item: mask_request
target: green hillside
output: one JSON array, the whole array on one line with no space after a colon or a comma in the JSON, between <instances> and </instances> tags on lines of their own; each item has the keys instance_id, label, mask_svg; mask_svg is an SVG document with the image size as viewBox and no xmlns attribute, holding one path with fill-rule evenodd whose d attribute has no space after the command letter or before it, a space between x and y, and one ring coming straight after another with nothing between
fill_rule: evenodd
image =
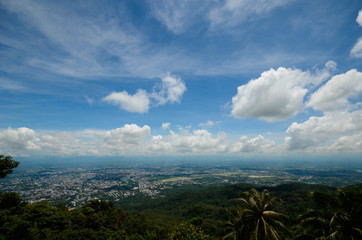
<instances>
[{"instance_id":1,"label":"green hillside","mask_svg":"<svg viewBox=\"0 0 362 240\"><path fill-rule=\"evenodd\" d=\"M196 238L183 238L187 239L218 239L231 234L238 239L244 234L246 224L241 222L239 227L235 227L240 219L240 213L244 214L246 207L235 199L240 198L248 200L253 197L249 191L255 188L255 193L270 199L280 199L273 203L273 211L286 216L283 223L286 229L279 227L274 228L280 239L315 239L320 236L322 231L326 235L331 234L334 228L330 226L328 231L317 229L317 225L310 229L303 218L318 210L320 214L319 218L325 217L327 221L333 214L345 219L339 221L343 223L347 222L356 229L361 229L362 220L361 216L362 190L361 185L347 187L341 190L331 187L320 185L312 185L297 183L292 183L271 187L255 186L247 184L238 184L226 186L210 187L199 190L193 189L170 193L165 198L149 199L125 204L116 207L113 202L99 201L92 201L79 209L69 209L62 205L52 206L46 202L31 204L22 201L16 193L0 193L0 239L177 239L181 236L193 233ZM339 239L359 239L357 238L335 238ZM274 239L270 235L268 239Z\"/></svg>"}]
</instances>

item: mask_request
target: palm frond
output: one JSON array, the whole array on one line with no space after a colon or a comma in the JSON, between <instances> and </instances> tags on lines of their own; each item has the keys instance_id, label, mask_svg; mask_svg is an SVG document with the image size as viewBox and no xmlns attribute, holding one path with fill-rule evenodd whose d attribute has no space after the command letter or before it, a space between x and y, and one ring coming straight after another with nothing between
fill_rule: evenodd
<instances>
[{"instance_id":1,"label":"palm frond","mask_svg":"<svg viewBox=\"0 0 362 240\"><path fill-rule=\"evenodd\" d=\"M263 214L264 216L274 218L285 218L285 219L289 217L281 213L274 211L264 211Z\"/></svg>"},{"instance_id":2,"label":"palm frond","mask_svg":"<svg viewBox=\"0 0 362 240\"><path fill-rule=\"evenodd\" d=\"M230 239L237 240L237 232L234 231L226 235L221 239L225 240Z\"/></svg>"},{"instance_id":3,"label":"palm frond","mask_svg":"<svg viewBox=\"0 0 362 240\"><path fill-rule=\"evenodd\" d=\"M236 212L238 216L234 216L233 225L234 230L240 233L245 239L258 240L263 240L267 239L278 240L279 236L274 226L278 229L282 229L288 231L284 224L279 220L288 218L287 216L281 213L274 211L273 208L274 203L281 201L277 198L271 198L267 189L260 193L256 189L251 189L248 193L244 193L245 197L236 199L234 200L240 203L240 206Z\"/></svg>"}]
</instances>

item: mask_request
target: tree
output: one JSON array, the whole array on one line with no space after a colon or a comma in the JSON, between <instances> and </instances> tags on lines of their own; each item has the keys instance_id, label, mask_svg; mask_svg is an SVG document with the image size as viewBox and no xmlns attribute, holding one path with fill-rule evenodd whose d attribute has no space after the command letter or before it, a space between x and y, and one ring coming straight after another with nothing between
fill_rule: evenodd
<instances>
[{"instance_id":1,"label":"tree","mask_svg":"<svg viewBox=\"0 0 362 240\"><path fill-rule=\"evenodd\" d=\"M330 225L331 233L329 237L332 239L361 239L362 237L361 222L354 221L356 217L360 216L362 212L361 207L361 201L356 201L352 197L342 190L338 188L337 193L336 209L333 211L333 215L330 221Z\"/></svg>"},{"instance_id":2,"label":"tree","mask_svg":"<svg viewBox=\"0 0 362 240\"><path fill-rule=\"evenodd\" d=\"M9 173L10 175L13 171L13 168L16 168L19 164L20 163L14 160L13 160L11 156L8 156L0 155L0 178L5 178Z\"/></svg>"},{"instance_id":3,"label":"tree","mask_svg":"<svg viewBox=\"0 0 362 240\"><path fill-rule=\"evenodd\" d=\"M172 233L170 237L170 240L207 240L211 237L206 234L204 232L201 228L195 226L191 223L184 222L186 223L181 223Z\"/></svg>"},{"instance_id":4,"label":"tree","mask_svg":"<svg viewBox=\"0 0 362 240\"><path fill-rule=\"evenodd\" d=\"M229 223L233 230L230 234L226 235L224 239L239 239L262 240L268 240L266 239L276 240L280 239L277 229L287 230L284 224L279 220L288 218L283 214L273 210L276 202L281 201L281 200L275 197L271 198L269 193L266 189L261 193L253 189L247 193L245 198L235 199L241 203L238 208L234 213L233 221Z\"/></svg>"},{"instance_id":5,"label":"tree","mask_svg":"<svg viewBox=\"0 0 362 240\"><path fill-rule=\"evenodd\" d=\"M351 192L347 193L339 189L338 189L336 194L331 195L327 194L316 193L313 195L313 199L316 203L318 210L313 210L303 215L300 224L304 230L304 236L309 236L314 239L353 240L362 238L361 223L362 206L360 201L362 196L361 192Z\"/></svg>"}]
</instances>

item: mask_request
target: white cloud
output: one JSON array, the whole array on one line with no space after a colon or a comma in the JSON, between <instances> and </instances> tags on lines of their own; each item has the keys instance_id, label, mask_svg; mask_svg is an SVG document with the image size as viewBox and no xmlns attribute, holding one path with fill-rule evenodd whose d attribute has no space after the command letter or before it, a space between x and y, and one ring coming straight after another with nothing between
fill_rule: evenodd
<instances>
[{"instance_id":1,"label":"white cloud","mask_svg":"<svg viewBox=\"0 0 362 240\"><path fill-rule=\"evenodd\" d=\"M168 129L170 127L171 123L162 123L162 129Z\"/></svg>"},{"instance_id":2,"label":"white cloud","mask_svg":"<svg viewBox=\"0 0 362 240\"><path fill-rule=\"evenodd\" d=\"M138 155L144 153L146 148L144 141L151 133L151 128L146 125L142 127L135 124L125 124L123 127L110 130L87 130L71 132L67 131L35 131L29 128L7 129L0 132L0 152L12 155L27 155L32 154L49 156L90 155L126 155L133 154Z\"/></svg>"},{"instance_id":3,"label":"white cloud","mask_svg":"<svg viewBox=\"0 0 362 240\"><path fill-rule=\"evenodd\" d=\"M285 138L286 145L288 149L303 149L314 148L318 146L323 146L333 140L337 137L347 136L354 133L362 131L362 110L358 110L353 112L336 112L320 117L311 117L306 121L302 123L297 123L295 122L291 125L289 127L286 132L289 136Z\"/></svg>"},{"instance_id":4,"label":"white cloud","mask_svg":"<svg viewBox=\"0 0 362 240\"><path fill-rule=\"evenodd\" d=\"M215 38L195 52L192 47L180 47L181 41L174 41L170 38L154 39L152 33L143 27L139 28L137 23L130 21L128 9L123 1L119 1L111 7L98 2L75 2L71 5L60 1L47 1L41 2L32 0L20 1L2 1L2 7L12 19L6 30L9 34L0 37L0 43L16 51L5 51L3 58L7 60L2 65L7 72L20 75L25 73L42 83L50 82L48 73L52 74L52 81L66 81L63 75L73 77L72 81L78 81L96 79L100 77L122 79L129 76L152 78L159 76L167 71L189 73L194 73L199 75L232 74L248 73L276 65L291 64L295 65L313 59L314 63L324 56L308 53L303 55L295 53L288 53L280 49L273 49L269 51L259 51L261 46L245 46L237 51L231 50L222 52L211 46L220 44ZM155 18L168 27L172 33L181 33L187 30L192 30L186 34L193 39L198 39L199 35L209 34L205 31L208 26L208 13L232 3L232 1L205 1L201 4L197 1L188 0L184 1L150 1L151 8L146 10L154 11ZM283 1L258 1L247 1L235 10L238 14L227 14L229 10L233 12L232 8L223 12L218 35L225 34L224 22L237 23L246 19L255 14L259 17L264 16L270 9L284 5ZM245 10L247 18L238 16ZM213 58L207 57L215 54L219 57ZM148 22L155 28L159 29L155 24ZM261 10L255 10L258 5Z\"/></svg>"},{"instance_id":5,"label":"white cloud","mask_svg":"<svg viewBox=\"0 0 362 240\"><path fill-rule=\"evenodd\" d=\"M362 26L362 10L360 10L356 19L356 22L360 25L358 26Z\"/></svg>"},{"instance_id":6,"label":"white cloud","mask_svg":"<svg viewBox=\"0 0 362 240\"><path fill-rule=\"evenodd\" d=\"M332 145L327 148L327 151L346 152L362 152L362 132L349 136L343 136L336 140Z\"/></svg>"},{"instance_id":7,"label":"white cloud","mask_svg":"<svg viewBox=\"0 0 362 240\"><path fill-rule=\"evenodd\" d=\"M223 6L218 6L214 8L210 11L209 16L210 21L213 28L218 27L234 27L238 24L246 19L256 16L264 15L269 12L276 8L287 4L291 2L290 0L276 0L272 1L262 0L246 0L242 1L236 0L226 0L221 2Z\"/></svg>"},{"instance_id":8,"label":"white cloud","mask_svg":"<svg viewBox=\"0 0 362 240\"><path fill-rule=\"evenodd\" d=\"M0 78L0 90L4 90L19 91L24 91L24 90L28 91L27 87L26 87L21 83L18 82L14 80L10 80L2 78Z\"/></svg>"},{"instance_id":9,"label":"white cloud","mask_svg":"<svg viewBox=\"0 0 362 240\"><path fill-rule=\"evenodd\" d=\"M145 146L144 140L151 135L151 128L146 125L142 127L135 124L126 124L121 128L114 129L110 131L107 131L104 140L105 144L103 146L103 150L107 149L111 150L109 154L134 154L139 155L143 153L145 149L144 144Z\"/></svg>"},{"instance_id":10,"label":"white cloud","mask_svg":"<svg viewBox=\"0 0 362 240\"><path fill-rule=\"evenodd\" d=\"M157 1L149 0L148 3L150 7L153 14L157 20L166 26L168 30L175 34L182 34L188 27L194 23L197 17L200 17L200 15L205 9L209 3L205 1L202 5L198 2L193 0L165 0Z\"/></svg>"},{"instance_id":11,"label":"white cloud","mask_svg":"<svg viewBox=\"0 0 362 240\"><path fill-rule=\"evenodd\" d=\"M337 63L331 60L329 60L325 65L326 70L332 71L336 70L337 66Z\"/></svg>"},{"instance_id":12,"label":"white cloud","mask_svg":"<svg viewBox=\"0 0 362 240\"><path fill-rule=\"evenodd\" d=\"M152 93L147 93L144 89L140 89L133 95L129 95L126 91L118 92L114 92L103 98L103 102L104 101L117 105L119 105L121 109L131 112L135 112L142 113L148 112L150 104L153 103L154 106L163 105L167 103L180 103L182 97L185 91L187 90L185 84L180 77L168 74L162 78L161 84L155 84L154 88Z\"/></svg>"},{"instance_id":13,"label":"white cloud","mask_svg":"<svg viewBox=\"0 0 362 240\"><path fill-rule=\"evenodd\" d=\"M103 98L103 102L104 101L120 106L120 108L125 110L131 112L143 113L148 112L150 102L149 97L146 91L144 90L139 89L134 95L129 95L126 91L118 92L113 92L107 96Z\"/></svg>"},{"instance_id":14,"label":"white cloud","mask_svg":"<svg viewBox=\"0 0 362 240\"><path fill-rule=\"evenodd\" d=\"M302 123L294 123L290 125L286 132L288 135L285 140L287 150L300 150L314 152L327 152L335 151L358 152L359 141L352 143L359 135L362 130L362 110L360 110L361 102L358 102L362 92L362 73L353 69L345 73L334 76L311 95L307 105L323 112L324 115L320 117L311 117L306 121Z\"/></svg>"},{"instance_id":15,"label":"white cloud","mask_svg":"<svg viewBox=\"0 0 362 240\"><path fill-rule=\"evenodd\" d=\"M333 68L333 62L329 61L326 65L326 68L322 70L317 70L315 74L312 74L308 71L304 72L299 69L293 69L280 67L277 70L271 69L269 71L263 72L259 78L250 81L246 84L239 86L237 95L232 98L232 115L237 118L256 118L263 119L270 122L284 120L304 110L304 105L303 100L308 91L307 87L312 88L316 86L326 79L330 75L329 71Z\"/></svg>"},{"instance_id":16,"label":"white cloud","mask_svg":"<svg viewBox=\"0 0 362 240\"><path fill-rule=\"evenodd\" d=\"M357 42L354 46L350 52L351 57L360 58L362 57L362 38L359 38ZM361 9L358 14L356 21L359 25L360 26L362 26L362 9Z\"/></svg>"},{"instance_id":17,"label":"white cloud","mask_svg":"<svg viewBox=\"0 0 362 240\"><path fill-rule=\"evenodd\" d=\"M153 92L150 96L155 99L157 103L155 104L159 105L163 105L167 103L168 102L173 103L175 102L180 103L182 97L185 91L187 90L185 84L180 77L174 75L168 74L160 80L162 80L162 81L161 85L155 85Z\"/></svg>"},{"instance_id":18,"label":"white cloud","mask_svg":"<svg viewBox=\"0 0 362 240\"><path fill-rule=\"evenodd\" d=\"M107 132L106 141L107 142L117 142L121 141L123 143L132 144L136 144L140 143L143 139L151 135L151 129L150 127L146 125L142 127L139 126L135 124L125 124L122 128L118 128Z\"/></svg>"},{"instance_id":19,"label":"white cloud","mask_svg":"<svg viewBox=\"0 0 362 240\"><path fill-rule=\"evenodd\" d=\"M317 110L324 111L323 112L349 109L353 108L353 104L348 100L358 97L362 92L362 73L354 69L353 69L345 73L334 76L325 84L321 87L314 93L311 96L307 106L312 107Z\"/></svg>"},{"instance_id":20,"label":"white cloud","mask_svg":"<svg viewBox=\"0 0 362 240\"><path fill-rule=\"evenodd\" d=\"M86 95L84 97L88 104L91 106L94 104L94 99L89 97Z\"/></svg>"},{"instance_id":21,"label":"white cloud","mask_svg":"<svg viewBox=\"0 0 362 240\"><path fill-rule=\"evenodd\" d=\"M263 136L259 135L258 136L254 138L250 138L246 136L242 136L239 140L232 145L230 151L232 153L242 153L246 152L246 153L250 152L257 153L270 153L275 151L276 150L276 146L275 142L265 139Z\"/></svg>"},{"instance_id":22,"label":"white cloud","mask_svg":"<svg viewBox=\"0 0 362 240\"><path fill-rule=\"evenodd\" d=\"M66 4L59 2L46 2L40 3L37 1L1 1L2 7L11 13L17 15L19 20L25 24L24 35L27 41L20 41L17 39L5 42L11 45L16 44L19 49L24 53L23 65L31 67L40 68L60 74L76 77L87 77L116 75L121 73L125 66L120 64L123 61L130 64L137 53L143 49L141 34L132 26L125 21L121 24L113 18L105 17L115 11L109 8L103 8L94 3L90 4L84 3L74 3L71 8ZM37 35L35 36L29 29L36 29ZM118 13L118 18L122 19L122 14ZM97 13L95 13L93 7L97 9ZM42 54L44 50L49 54ZM89 14L82 14L85 12ZM120 61L113 61L116 59Z\"/></svg>"},{"instance_id":23,"label":"white cloud","mask_svg":"<svg viewBox=\"0 0 362 240\"><path fill-rule=\"evenodd\" d=\"M148 147L150 153L157 154L201 154L209 155L222 153L226 153L228 149L229 145L229 141L227 138L225 133L220 133L214 137L213 137L211 133L206 130L194 130L192 133L186 130L182 130L180 134L170 131L170 134L166 136L154 136Z\"/></svg>"},{"instance_id":24,"label":"white cloud","mask_svg":"<svg viewBox=\"0 0 362 240\"><path fill-rule=\"evenodd\" d=\"M279 144L260 135L252 138L244 135L235 141L229 139L225 133L221 132L215 135L204 129L190 131L182 128L178 133L171 131L166 135L151 135L151 128L146 125L142 127L135 124L126 124L120 128L108 130L94 130L88 129L74 132L64 131L35 131L29 128L7 129L0 131L0 152L9 155L77 156L82 155L102 156L137 155L208 155L220 154L225 155L252 154L284 154L300 150L304 152L311 152L316 153L347 152L352 153L361 152L362 116L362 110L330 115L320 117L312 117L304 123L294 123L288 128L285 143Z\"/></svg>"},{"instance_id":25,"label":"white cloud","mask_svg":"<svg viewBox=\"0 0 362 240\"><path fill-rule=\"evenodd\" d=\"M125 124L123 127L110 130L89 130L89 129L77 132L39 132L40 143L39 144L42 148L42 153L40 154L47 155L47 154L54 155L117 155L142 154L144 151L144 147L143 143L144 139L150 136L150 127L146 125L142 127L135 124Z\"/></svg>"},{"instance_id":26,"label":"white cloud","mask_svg":"<svg viewBox=\"0 0 362 240\"><path fill-rule=\"evenodd\" d=\"M208 128L212 127L217 124L219 124L219 122L216 122L209 120L207 122L201 123L198 125L199 127L204 128Z\"/></svg>"},{"instance_id":27,"label":"white cloud","mask_svg":"<svg viewBox=\"0 0 362 240\"><path fill-rule=\"evenodd\" d=\"M24 127L13 129L10 126L9 128L0 132L0 149L2 153L14 155L21 154L28 152L40 150L41 148L39 145L39 140L36 136L35 132L31 129Z\"/></svg>"},{"instance_id":28,"label":"white cloud","mask_svg":"<svg viewBox=\"0 0 362 240\"><path fill-rule=\"evenodd\" d=\"M39 144L42 148L42 154L46 154L62 156L77 155L86 155L92 152L92 149L95 149L95 146L93 146L86 141L84 141L85 139L80 140L81 133L74 132L58 131L60 132L42 133L37 133L40 140Z\"/></svg>"},{"instance_id":29,"label":"white cloud","mask_svg":"<svg viewBox=\"0 0 362 240\"><path fill-rule=\"evenodd\" d=\"M209 22L211 29L218 28L228 29L234 27L244 21L257 16L259 17L264 15L276 8L287 4L291 2L290 0L276 0L272 1L262 0L245 0L241 1L237 0L227 0L217 1L211 0L203 1L201 5L198 1L188 0L165 0L157 1L147 0L153 16L171 32L175 34L181 34L196 24L202 22Z\"/></svg>"},{"instance_id":30,"label":"white cloud","mask_svg":"<svg viewBox=\"0 0 362 240\"><path fill-rule=\"evenodd\" d=\"M359 58L361 58L362 56L362 38L359 38L357 42L352 49L350 53L352 57Z\"/></svg>"}]
</instances>

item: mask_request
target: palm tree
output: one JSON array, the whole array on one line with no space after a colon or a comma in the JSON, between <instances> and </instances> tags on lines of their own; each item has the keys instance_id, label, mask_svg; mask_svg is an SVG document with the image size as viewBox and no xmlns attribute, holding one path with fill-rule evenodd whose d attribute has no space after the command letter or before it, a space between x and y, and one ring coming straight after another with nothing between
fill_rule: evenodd
<instances>
[{"instance_id":1,"label":"palm tree","mask_svg":"<svg viewBox=\"0 0 362 240\"><path fill-rule=\"evenodd\" d=\"M279 240L280 238L276 229L280 229L287 230L284 224L279 220L287 218L284 214L279 213L273 210L275 202L280 202L280 199L274 197L270 198L269 191L265 190L261 193L254 189L247 193L245 198L236 199L240 204L234 215L233 221L228 224L233 230L232 232L225 236L225 239L239 239L262 240Z\"/></svg>"},{"instance_id":2,"label":"palm tree","mask_svg":"<svg viewBox=\"0 0 362 240\"><path fill-rule=\"evenodd\" d=\"M336 210L335 210L329 224L331 231L329 237L331 239L342 239L340 240L349 239L353 240L358 239L362 239L362 232L360 228L362 222L359 222L359 226L357 227L353 217L358 216L362 213L361 202L356 201L349 196L345 192L340 189L337 189L337 193Z\"/></svg>"},{"instance_id":3,"label":"palm tree","mask_svg":"<svg viewBox=\"0 0 362 240\"><path fill-rule=\"evenodd\" d=\"M338 211L333 214L333 216L330 221L330 227L331 231L329 237L328 235L328 239L339 240L355 240L362 239L362 231L358 228L352 225L351 216L349 213L345 212L342 210L343 211Z\"/></svg>"},{"instance_id":4,"label":"palm tree","mask_svg":"<svg viewBox=\"0 0 362 240\"><path fill-rule=\"evenodd\" d=\"M326 211L324 209L321 209L317 210L311 210L309 211L301 217L301 219L299 223L300 227L303 229L303 233L295 238L296 240L303 239L324 240L325 240L328 235L330 230L329 225L330 214Z\"/></svg>"},{"instance_id":5,"label":"palm tree","mask_svg":"<svg viewBox=\"0 0 362 240\"><path fill-rule=\"evenodd\" d=\"M306 234L314 237L312 239L320 240L318 239L337 240L353 240L362 239L362 232L360 228L361 223L358 224L358 220L356 220L360 215L362 213L361 204L358 200L354 199L338 188L336 196L323 196L323 194L314 194L313 198L319 207L319 210L312 210L303 216L300 224L304 229Z\"/></svg>"}]
</instances>

